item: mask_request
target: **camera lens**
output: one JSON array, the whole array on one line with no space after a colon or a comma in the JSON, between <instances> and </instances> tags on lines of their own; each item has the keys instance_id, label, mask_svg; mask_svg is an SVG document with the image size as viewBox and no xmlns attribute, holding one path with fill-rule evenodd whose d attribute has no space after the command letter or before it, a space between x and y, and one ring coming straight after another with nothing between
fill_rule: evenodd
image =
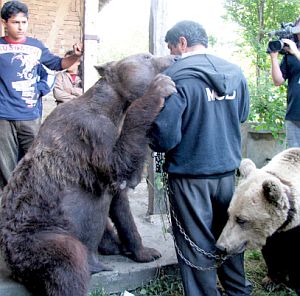
<instances>
[{"instance_id":1,"label":"camera lens","mask_svg":"<svg viewBox=\"0 0 300 296\"><path fill-rule=\"evenodd\" d=\"M274 41L270 41L268 44L268 48L270 51L271 52L278 52L282 50L284 46L284 42L283 42L280 40L276 40Z\"/></svg>"}]
</instances>

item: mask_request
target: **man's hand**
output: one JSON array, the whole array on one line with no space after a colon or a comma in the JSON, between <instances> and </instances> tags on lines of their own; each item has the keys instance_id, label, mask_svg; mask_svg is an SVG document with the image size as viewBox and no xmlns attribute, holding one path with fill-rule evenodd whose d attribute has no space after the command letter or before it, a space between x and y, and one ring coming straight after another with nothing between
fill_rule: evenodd
<instances>
[{"instance_id":1,"label":"man's hand","mask_svg":"<svg viewBox=\"0 0 300 296\"><path fill-rule=\"evenodd\" d=\"M79 57L82 56L83 52L82 44L77 43L73 45L73 50L75 55Z\"/></svg>"},{"instance_id":2,"label":"man's hand","mask_svg":"<svg viewBox=\"0 0 300 296\"><path fill-rule=\"evenodd\" d=\"M66 69L73 65L75 62L79 61L81 56L82 56L83 52L83 50L81 44L77 43L73 45L73 48L74 54L73 54L70 56L62 58L61 66L62 64L62 69Z\"/></svg>"},{"instance_id":3,"label":"man's hand","mask_svg":"<svg viewBox=\"0 0 300 296\"><path fill-rule=\"evenodd\" d=\"M285 43L283 44L287 44L287 46L284 46L284 49L288 52L293 55L299 60L300 60L300 52L297 47L295 42L289 39L283 39L281 40Z\"/></svg>"},{"instance_id":4,"label":"man's hand","mask_svg":"<svg viewBox=\"0 0 300 296\"><path fill-rule=\"evenodd\" d=\"M277 52L271 52L269 53L272 60L273 59L277 59L278 58L278 54L280 53Z\"/></svg>"}]
</instances>

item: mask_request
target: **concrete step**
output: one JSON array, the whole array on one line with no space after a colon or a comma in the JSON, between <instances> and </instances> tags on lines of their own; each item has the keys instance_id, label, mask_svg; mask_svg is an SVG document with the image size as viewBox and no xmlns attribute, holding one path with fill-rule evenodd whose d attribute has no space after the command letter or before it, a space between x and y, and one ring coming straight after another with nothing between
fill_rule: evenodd
<instances>
[{"instance_id":1,"label":"concrete step","mask_svg":"<svg viewBox=\"0 0 300 296\"><path fill-rule=\"evenodd\" d=\"M128 264L117 258L114 258L110 263L115 260L116 265L120 264L124 266L121 270L117 270L95 274L92 277L90 283L90 292L103 288L106 292L111 294L116 293L120 293L126 290L131 291L136 289L146 284L157 277L162 270L166 274L173 274L178 273L177 262L163 265L157 264L142 264L132 263L128 265L132 265L130 270L125 269ZM23 285L6 278L0 278L0 296L32 296Z\"/></svg>"}]
</instances>

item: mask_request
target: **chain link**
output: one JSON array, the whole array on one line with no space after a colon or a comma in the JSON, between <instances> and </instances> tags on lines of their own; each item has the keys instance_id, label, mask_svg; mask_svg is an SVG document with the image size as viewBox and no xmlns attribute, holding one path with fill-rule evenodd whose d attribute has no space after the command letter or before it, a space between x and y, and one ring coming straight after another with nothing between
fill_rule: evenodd
<instances>
[{"instance_id":1,"label":"chain link","mask_svg":"<svg viewBox=\"0 0 300 296\"><path fill-rule=\"evenodd\" d=\"M188 240L188 242L192 248L196 249L196 251L202 254L210 259L221 260L223 260L224 257L219 255L217 255L207 252L206 251L202 249L191 240L184 230L177 217L173 210L171 210L171 212L178 228L179 228L179 230L184 237L187 242Z\"/></svg>"},{"instance_id":2,"label":"chain link","mask_svg":"<svg viewBox=\"0 0 300 296\"><path fill-rule=\"evenodd\" d=\"M197 270L202 271L210 271L216 269L221 266L221 264L224 262L217 262L213 265L209 267L204 267L197 265L194 264L185 257L179 248L175 240L174 241L174 245L176 249L178 254L180 257L185 263L187 265Z\"/></svg>"},{"instance_id":3,"label":"chain link","mask_svg":"<svg viewBox=\"0 0 300 296\"><path fill-rule=\"evenodd\" d=\"M213 259L217 261L214 265L207 267L200 266L194 264L185 257L177 244L174 236L173 231L171 231L172 237L173 235L174 245L176 250L181 259L189 266L195 269L202 271L209 271L220 267L229 256L216 255L208 252L201 248L189 238L181 224L178 219L172 207L171 199L169 197L169 191L170 189L168 185L168 178L167 174L164 170L164 153L154 153L156 173L161 175L163 186L165 192L164 197L167 210L168 208L167 214L168 220L171 225L170 212L180 232L191 247L201 254L212 260ZM168 202L169 200L170 207L168 207Z\"/></svg>"}]
</instances>

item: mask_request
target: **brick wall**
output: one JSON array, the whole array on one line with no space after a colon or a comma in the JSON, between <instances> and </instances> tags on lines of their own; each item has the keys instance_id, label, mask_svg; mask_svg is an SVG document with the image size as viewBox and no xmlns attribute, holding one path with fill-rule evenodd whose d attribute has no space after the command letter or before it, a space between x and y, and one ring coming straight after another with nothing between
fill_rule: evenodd
<instances>
[{"instance_id":1,"label":"brick wall","mask_svg":"<svg viewBox=\"0 0 300 296\"><path fill-rule=\"evenodd\" d=\"M83 32L83 10L84 0L23 0L23 2L27 4L29 9L29 24L28 35L36 38L40 40L54 53L63 56L66 51L72 48L73 44L82 40ZM1 7L7 1L3 0L0 0Z\"/></svg>"}]
</instances>

